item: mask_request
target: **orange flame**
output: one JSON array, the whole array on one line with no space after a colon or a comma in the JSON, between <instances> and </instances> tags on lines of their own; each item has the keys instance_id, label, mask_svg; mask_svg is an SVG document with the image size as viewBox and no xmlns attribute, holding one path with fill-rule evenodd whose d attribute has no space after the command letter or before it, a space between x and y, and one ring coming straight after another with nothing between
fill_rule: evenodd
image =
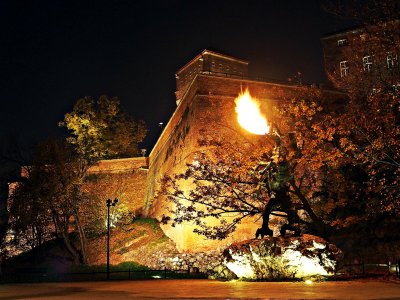
<instances>
[{"instance_id":1,"label":"orange flame","mask_svg":"<svg viewBox=\"0 0 400 300\"><path fill-rule=\"evenodd\" d=\"M241 126L248 131L254 134L260 135L264 135L269 133L270 127L264 115L260 111L260 103L256 98L252 98L247 88L245 91L240 93L238 97L235 99L237 116L238 121Z\"/></svg>"}]
</instances>

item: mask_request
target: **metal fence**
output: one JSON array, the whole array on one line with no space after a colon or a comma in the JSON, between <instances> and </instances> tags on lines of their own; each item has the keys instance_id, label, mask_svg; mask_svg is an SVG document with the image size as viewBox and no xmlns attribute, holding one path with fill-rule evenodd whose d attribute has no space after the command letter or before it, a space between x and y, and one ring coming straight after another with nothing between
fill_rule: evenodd
<instances>
[{"instance_id":1,"label":"metal fence","mask_svg":"<svg viewBox=\"0 0 400 300\"><path fill-rule=\"evenodd\" d=\"M75 272L62 273L47 272L40 270L20 270L16 272L0 274L0 283L36 282L54 282L77 281L100 281L107 280L107 271L101 271ZM167 269L161 270L133 270L129 269L127 270L116 270L110 271L110 280L134 280L157 279L195 279L206 278L206 275L201 273L193 273L168 270Z\"/></svg>"},{"instance_id":2,"label":"metal fence","mask_svg":"<svg viewBox=\"0 0 400 300\"><path fill-rule=\"evenodd\" d=\"M61 273L49 272L45 269L20 269L15 272L5 273L0 273L0 283L36 282L55 282L78 281L102 281L107 280L107 271L97 271L75 272ZM337 271L333 279L351 278L358 277L387 276L395 276L400 279L400 263L394 264L390 262L386 263L368 263L363 262L355 264L343 264ZM206 274L197 272L179 271L174 271L166 269L160 270L135 270L129 269L127 270L114 270L110 271L110 280L137 280L160 279L201 279L208 278Z\"/></svg>"},{"instance_id":3,"label":"metal fence","mask_svg":"<svg viewBox=\"0 0 400 300\"><path fill-rule=\"evenodd\" d=\"M344 264L337 271L336 275L341 276L339 275L362 276L389 276L393 275L400 279L400 262L396 264L397 263L386 262L388 263L370 263L360 262L362 263Z\"/></svg>"}]
</instances>

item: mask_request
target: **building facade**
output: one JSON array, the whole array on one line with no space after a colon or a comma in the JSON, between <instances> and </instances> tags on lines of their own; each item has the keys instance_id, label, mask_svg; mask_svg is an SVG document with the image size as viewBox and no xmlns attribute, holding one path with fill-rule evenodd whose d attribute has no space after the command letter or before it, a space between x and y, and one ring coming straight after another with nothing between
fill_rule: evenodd
<instances>
[{"instance_id":1,"label":"building facade","mask_svg":"<svg viewBox=\"0 0 400 300\"><path fill-rule=\"evenodd\" d=\"M394 21L392 22L386 22L372 26L358 28L333 34L325 37L321 39L323 47L325 69L328 77L335 86L350 90L355 81L362 82L366 85L377 87L383 82L389 82L393 84L398 84L399 80L400 30L400 21Z\"/></svg>"}]
</instances>

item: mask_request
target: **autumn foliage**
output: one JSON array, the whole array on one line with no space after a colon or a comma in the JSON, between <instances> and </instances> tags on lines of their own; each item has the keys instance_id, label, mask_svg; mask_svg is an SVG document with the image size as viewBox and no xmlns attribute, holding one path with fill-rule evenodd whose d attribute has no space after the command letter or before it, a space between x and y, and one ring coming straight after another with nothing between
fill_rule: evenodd
<instances>
[{"instance_id":1,"label":"autumn foliage","mask_svg":"<svg viewBox=\"0 0 400 300\"><path fill-rule=\"evenodd\" d=\"M143 121L136 121L129 115L120 109L120 101L116 98L110 98L104 95L96 101L89 97L79 99L75 104L72 112L65 114L64 121L58 125L68 128L70 135L66 140L74 145L78 153L87 160L93 160L140 156L138 144L142 142L147 132L147 130Z\"/></svg>"},{"instance_id":2,"label":"autumn foliage","mask_svg":"<svg viewBox=\"0 0 400 300\"><path fill-rule=\"evenodd\" d=\"M284 105L274 107L274 118L270 120L278 131L282 145L280 155L288 161L289 176L284 176L278 169L273 179L264 177L263 167L277 155L273 145L277 135L270 134L265 137L268 141L262 149L253 149L252 153L245 152L238 146L234 146L232 141L199 141L200 146L207 146L205 150L198 152L193 163L187 164L186 173L164 176L163 191L176 206L163 221L178 224L185 222L193 222L198 226L194 231L213 239L222 239L235 230L238 224L246 218L264 214L264 209L270 198L268 186L272 181L289 185L290 198L299 211L301 231L317 234L326 237L334 236L350 228L361 226L379 226L370 224L385 216L397 216L399 212L398 164L399 144L399 125L393 105L398 99L396 95L375 93L367 98L364 106L355 106L357 99L352 99L344 92L335 102L325 100L323 90L313 87L298 87L297 96L284 100ZM209 222L211 218L219 221L217 225Z\"/></svg>"},{"instance_id":3,"label":"autumn foliage","mask_svg":"<svg viewBox=\"0 0 400 300\"><path fill-rule=\"evenodd\" d=\"M339 63L332 68L326 62L329 79L337 90L336 101L326 99L323 90L315 87L299 87L295 96L283 99L274 109L271 121L278 132L281 144L281 154L288 163L290 176L277 180L289 185L290 198L300 212L300 222L303 230L327 237L333 237L342 234L361 244L365 241L374 241L382 244L396 237L397 230L391 225L382 233L384 224L394 224L400 213L400 103L400 29L398 1L361 1L353 1L358 9L348 10L361 26L351 33L338 59L349 61L347 77L340 73ZM195 222L198 226L197 232L211 238L223 238L230 234L243 219L255 215L263 215L265 206L270 199L267 186L272 182L259 173L260 167L274 159L274 150L270 143L256 153L243 153L243 149L226 142L219 141L218 145L199 152L194 163L188 164L186 173L166 176L163 182L163 191L176 206L164 220L175 224L183 222ZM207 218L219 219L219 225L208 226ZM265 139L273 139L273 133Z\"/></svg>"}]
</instances>

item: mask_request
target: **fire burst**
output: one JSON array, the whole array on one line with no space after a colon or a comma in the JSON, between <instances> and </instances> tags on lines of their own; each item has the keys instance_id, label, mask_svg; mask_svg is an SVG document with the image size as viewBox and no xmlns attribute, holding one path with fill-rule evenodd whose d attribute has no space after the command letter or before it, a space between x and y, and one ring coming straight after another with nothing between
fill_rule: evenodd
<instances>
[{"instance_id":1,"label":"fire burst","mask_svg":"<svg viewBox=\"0 0 400 300\"><path fill-rule=\"evenodd\" d=\"M247 88L244 92L240 93L238 97L235 99L236 107L236 111L238 115L238 121L240 125L248 131L254 134L260 135L264 135L269 133L270 127L264 115L260 111L260 103L256 98L252 98Z\"/></svg>"}]
</instances>

